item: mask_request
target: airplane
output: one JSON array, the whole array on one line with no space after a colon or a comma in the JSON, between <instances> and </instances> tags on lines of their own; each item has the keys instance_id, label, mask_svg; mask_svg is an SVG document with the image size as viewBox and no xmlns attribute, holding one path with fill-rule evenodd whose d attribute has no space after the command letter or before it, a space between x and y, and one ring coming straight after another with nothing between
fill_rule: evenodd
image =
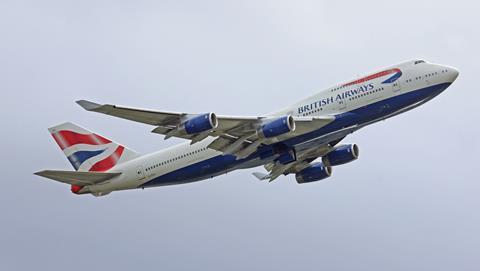
<instances>
[{"instance_id":1,"label":"airplane","mask_svg":"<svg viewBox=\"0 0 480 271\"><path fill-rule=\"evenodd\" d=\"M310 183L326 179L332 175L332 168L356 160L359 156L359 147L355 144L338 144L348 135L366 126L416 108L440 94L457 79L459 72L453 67L430 63L423 60L412 60L376 71L369 74L331 87L278 111L259 116L230 116L218 115L212 112L198 114L140 109L80 100L76 102L86 110L146 124L154 127L152 132L163 135L165 139L173 137L185 139L184 143L150 154L142 155L118 143L68 122L49 128L51 134L76 171L56 170L43 170L34 174L71 185L73 194L91 194L95 196L104 196L114 191L189 183L207 179L236 170L264 166L265 172L252 173L259 180L271 182L282 175L294 174L298 184Z\"/></svg>"}]
</instances>

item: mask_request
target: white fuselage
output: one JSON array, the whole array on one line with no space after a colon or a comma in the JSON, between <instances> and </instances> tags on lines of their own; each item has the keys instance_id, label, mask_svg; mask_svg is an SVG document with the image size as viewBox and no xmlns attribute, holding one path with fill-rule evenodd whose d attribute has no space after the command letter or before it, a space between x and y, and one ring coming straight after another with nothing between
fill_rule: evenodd
<instances>
[{"instance_id":1,"label":"white fuselage","mask_svg":"<svg viewBox=\"0 0 480 271\"><path fill-rule=\"evenodd\" d=\"M437 95L456 79L458 73L454 68L420 61L411 61L374 72L368 76L352 80L346 83L336 85L298 102L284 109L265 115L269 117L289 115L303 117L310 117L330 115L338 117L339 122L346 114L351 113L356 115L355 124L369 124L389 117L415 107ZM270 162L273 158L258 158L237 162L228 155L224 157L221 152L206 147L215 139L210 137L202 141L191 145L187 142L156 152L142 156L112 168L109 172L121 172L122 174L106 183L90 186L89 190L94 194L104 194L112 191L181 183L196 181L219 175L235 169L258 166ZM321 134L313 134L309 137L304 139L300 137L293 144L314 139Z\"/></svg>"}]
</instances>

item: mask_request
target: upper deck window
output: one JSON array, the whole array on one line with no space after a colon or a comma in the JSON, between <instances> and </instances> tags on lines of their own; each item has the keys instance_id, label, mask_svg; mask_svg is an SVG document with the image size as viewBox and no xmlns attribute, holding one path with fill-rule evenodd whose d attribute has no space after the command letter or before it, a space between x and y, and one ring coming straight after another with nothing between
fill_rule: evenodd
<instances>
[{"instance_id":1,"label":"upper deck window","mask_svg":"<svg viewBox=\"0 0 480 271\"><path fill-rule=\"evenodd\" d=\"M416 65L421 63L425 63L425 61L424 60L418 60L413 63Z\"/></svg>"}]
</instances>

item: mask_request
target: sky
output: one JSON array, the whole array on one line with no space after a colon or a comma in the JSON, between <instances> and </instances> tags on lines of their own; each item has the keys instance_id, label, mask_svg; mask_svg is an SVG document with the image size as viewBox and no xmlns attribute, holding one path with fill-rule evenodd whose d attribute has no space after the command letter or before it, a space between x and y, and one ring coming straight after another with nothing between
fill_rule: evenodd
<instances>
[{"instance_id":1,"label":"sky","mask_svg":"<svg viewBox=\"0 0 480 271\"><path fill-rule=\"evenodd\" d=\"M0 76L2 135L0 146L2 150L0 204L0 270L133 270L437 270L480 270L480 233L478 155L480 151L478 121L480 116L477 85L480 42L478 4L474 1L297 1L261 0L231 1L137 1L0 0ZM206 181L183 185L117 192L101 198L72 195L68 186L35 176L33 172L45 169L72 169L46 129L69 120L145 154L182 142L150 133L152 127L85 111L74 103L78 99L171 111L200 112L234 115L259 115L276 110L337 83L385 66L416 58L457 67L461 73L457 81L441 95L417 109L358 131L345 139L345 143L357 143L360 148L360 158L351 164L335 167L331 179L299 186L292 176L282 176L272 183L260 182L249 174L261 168L238 171Z\"/></svg>"}]
</instances>

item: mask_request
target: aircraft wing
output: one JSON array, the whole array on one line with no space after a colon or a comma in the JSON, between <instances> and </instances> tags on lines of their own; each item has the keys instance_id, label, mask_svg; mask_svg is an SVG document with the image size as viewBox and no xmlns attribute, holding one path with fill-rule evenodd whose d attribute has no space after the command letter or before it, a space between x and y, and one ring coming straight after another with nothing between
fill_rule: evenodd
<instances>
[{"instance_id":1,"label":"aircraft wing","mask_svg":"<svg viewBox=\"0 0 480 271\"><path fill-rule=\"evenodd\" d=\"M233 154L240 158L245 157L256 151L257 147L263 144L267 144L277 142L321 128L334 120L334 116L310 117L293 117L295 124L295 130L272 138L262 138L257 131L260 126L271 119L275 119L277 117L259 117L237 116L229 116L215 115L216 122L216 126L204 132L192 133L186 133L182 126L186 121L193 118L205 116L206 119L209 114L195 114L179 112L172 112L133 108L107 104L99 104L83 100L76 102L86 110L105 114L150 125L157 126L151 132L165 135L165 139L172 137L177 137L186 139L191 141L191 145L210 136L217 137L208 147L217 150L227 154Z\"/></svg>"},{"instance_id":2,"label":"aircraft wing","mask_svg":"<svg viewBox=\"0 0 480 271\"><path fill-rule=\"evenodd\" d=\"M34 174L57 181L72 185L76 185L83 186L95 184L103 182L113 178L120 175L122 173L115 173L93 172L66 171L54 170L46 170L38 172L34 173Z\"/></svg>"}]
</instances>

